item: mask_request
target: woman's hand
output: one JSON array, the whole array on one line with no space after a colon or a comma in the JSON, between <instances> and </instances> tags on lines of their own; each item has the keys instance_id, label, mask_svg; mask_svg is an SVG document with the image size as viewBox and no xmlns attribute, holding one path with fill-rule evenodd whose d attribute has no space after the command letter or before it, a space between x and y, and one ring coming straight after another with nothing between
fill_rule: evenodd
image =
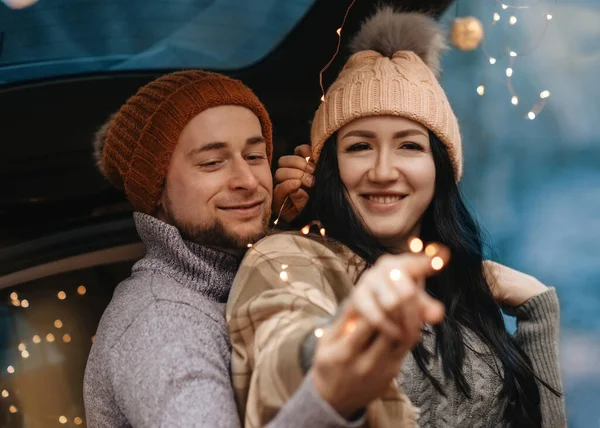
<instances>
[{"instance_id":1,"label":"woman's hand","mask_svg":"<svg viewBox=\"0 0 600 428\"><path fill-rule=\"evenodd\" d=\"M436 324L442 321L445 311L442 303L430 296L425 289L425 280L440 270L448 263L450 256L449 250L438 244L431 244L432 251L431 257L424 254L414 254L408 253L397 256L387 255L380 257L372 268L365 272L357 284L352 297L352 304L358 314L369 322L372 326L392 339L399 340L409 350L419 342L423 323Z\"/></svg>"},{"instance_id":2,"label":"woman's hand","mask_svg":"<svg viewBox=\"0 0 600 428\"><path fill-rule=\"evenodd\" d=\"M281 218L288 223L297 217L307 204L309 198L308 193L302 188L311 188L314 184L314 176L312 175L315 169L315 165L310 159L312 152L310 145L302 145L295 148L294 155L280 157L278 164L278 168L275 174L275 185L272 204L273 212L277 215L281 212Z\"/></svg>"},{"instance_id":3,"label":"woman's hand","mask_svg":"<svg viewBox=\"0 0 600 428\"><path fill-rule=\"evenodd\" d=\"M365 408L369 403L383 394L397 375L405 356L420 340L423 323L438 323L443 319L444 309L441 303L433 299L424 289L425 278L433 274L448 262L449 255L447 249L440 248L434 259L424 255L409 254L381 257L373 267L364 273L353 294L341 310L340 316L326 329L318 329L316 333L319 338L310 374L317 392L341 415L348 418Z\"/></svg>"},{"instance_id":4,"label":"woman's hand","mask_svg":"<svg viewBox=\"0 0 600 428\"><path fill-rule=\"evenodd\" d=\"M514 307L521 305L526 301L546 291L549 288L532 276L523 273L498 263L491 261L485 261L483 265L484 273L494 297L498 303Z\"/></svg>"}]
</instances>

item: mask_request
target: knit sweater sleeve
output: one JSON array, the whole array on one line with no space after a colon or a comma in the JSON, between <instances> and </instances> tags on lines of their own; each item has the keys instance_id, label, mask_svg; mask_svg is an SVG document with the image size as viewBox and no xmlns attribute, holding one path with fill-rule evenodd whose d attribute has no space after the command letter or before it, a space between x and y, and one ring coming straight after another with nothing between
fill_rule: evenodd
<instances>
[{"instance_id":1,"label":"knit sweater sleeve","mask_svg":"<svg viewBox=\"0 0 600 428\"><path fill-rule=\"evenodd\" d=\"M114 347L109 368L117 403L131 426L140 427L166 427L235 428L241 426L231 385L229 341L222 322L187 304L165 301L159 301L150 306L127 330L125 334ZM266 428L311 427L337 427L356 426L345 421L330 408L318 395L309 381L305 381L294 396Z\"/></svg>"},{"instance_id":2,"label":"knit sweater sleeve","mask_svg":"<svg viewBox=\"0 0 600 428\"><path fill-rule=\"evenodd\" d=\"M238 409L247 428L259 427L286 417L292 427L311 427L362 426L363 421L351 422L343 419L313 391L313 399L322 403L302 415L296 414L295 419L290 417L290 409L286 405L297 400L297 396L309 383L301 364L301 352L306 339L312 334L316 326L336 311L336 307L353 288L353 283L339 258L325 246L308 238L286 234L270 236L258 244L245 256L232 287L227 308L227 318L232 346L232 374ZM402 427L413 426L414 408L397 387L391 387L388 395L370 404L367 416L370 427L393 426ZM322 416L320 420L313 418L311 413L318 410Z\"/></svg>"},{"instance_id":3,"label":"knit sweater sleeve","mask_svg":"<svg viewBox=\"0 0 600 428\"><path fill-rule=\"evenodd\" d=\"M530 299L513 310L517 318L517 331L515 337L519 344L531 358L534 370L538 376L553 388L562 394L559 398L538 381L541 400L541 408L543 420L543 428L555 428L566 427L566 415L559 361L559 337L560 311L558 297L554 288L550 288L544 292Z\"/></svg>"},{"instance_id":4,"label":"knit sweater sleeve","mask_svg":"<svg viewBox=\"0 0 600 428\"><path fill-rule=\"evenodd\" d=\"M230 380L228 342L223 326L197 308L183 303L158 300L154 303L130 325L113 349L110 365L110 376L117 403L132 427L240 427Z\"/></svg>"}]
</instances>

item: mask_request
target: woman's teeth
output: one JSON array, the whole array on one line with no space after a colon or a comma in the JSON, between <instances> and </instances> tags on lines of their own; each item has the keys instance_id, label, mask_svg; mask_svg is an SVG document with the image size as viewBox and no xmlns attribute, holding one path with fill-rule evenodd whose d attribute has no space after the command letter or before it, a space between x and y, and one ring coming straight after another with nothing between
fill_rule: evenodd
<instances>
[{"instance_id":1,"label":"woman's teeth","mask_svg":"<svg viewBox=\"0 0 600 428\"><path fill-rule=\"evenodd\" d=\"M368 196L368 199L376 203L384 204L388 204L396 202L402 199L404 197L400 196Z\"/></svg>"}]
</instances>

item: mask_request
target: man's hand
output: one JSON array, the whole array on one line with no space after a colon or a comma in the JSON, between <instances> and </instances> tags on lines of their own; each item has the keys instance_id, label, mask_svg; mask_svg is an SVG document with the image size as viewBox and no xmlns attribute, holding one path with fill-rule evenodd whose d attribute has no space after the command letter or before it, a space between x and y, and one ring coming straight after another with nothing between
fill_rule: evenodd
<instances>
[{"instance_id":1,"label":"man's hand","mask_svg":"<svg viewBox=\"0 0 600 428\"><path fill-rule=\"evenodd\" d=\"M281 212L281 218L288 223L297 217L307 204L309 197L305 189L313 187L314 183L314 176L312 175L315 169L315 165L310 159L312 152L310 145L302 145L295 148L294 155L280 157L278 164L278 168L275 174L275 186L272 206L273 212L277 215Z\"/></svg>"}]
</instances>

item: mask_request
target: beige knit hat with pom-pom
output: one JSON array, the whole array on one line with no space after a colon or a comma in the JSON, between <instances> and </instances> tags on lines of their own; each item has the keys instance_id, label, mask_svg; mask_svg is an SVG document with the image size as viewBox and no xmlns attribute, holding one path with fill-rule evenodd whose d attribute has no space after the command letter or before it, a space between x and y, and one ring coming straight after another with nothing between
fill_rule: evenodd
<instances>
[{"instance_id":1,"label":"beige knit hat with pom-pom","mask_svg":"<svg viewBox=\"0 0 600 428\"><path fill-rule=\"evenodd\" d=\"M441 28L431 17L416 13L397 13L390 7L384 7L364 23L352 44L353 54L347 62L337 79L328 90L322 103L316 113L312 124L311 137L313 158L316 162L324 144L339 129L358 118L377 115L401 116L419 123L431 130L444 144L450 157L457 183L462 175L462 148L458 122L445 94L438 81L441 54L447 47Z\"/></svg>"}]
</instances>

